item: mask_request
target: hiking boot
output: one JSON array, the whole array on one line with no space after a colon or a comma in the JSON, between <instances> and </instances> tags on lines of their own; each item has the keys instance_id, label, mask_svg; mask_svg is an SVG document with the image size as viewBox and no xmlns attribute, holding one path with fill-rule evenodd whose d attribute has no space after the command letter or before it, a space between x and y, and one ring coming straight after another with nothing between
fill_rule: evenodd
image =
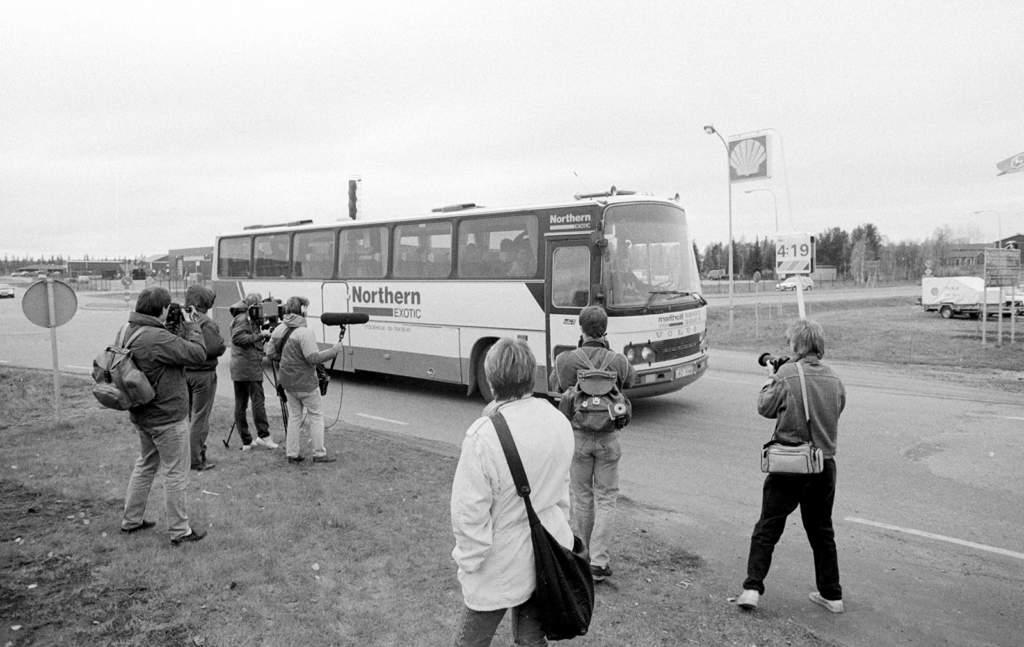
<instances>
[{"instance_id":1,"label":"hiking boot","mask_svg":"<svg viewBox=\"0 0 1024 647\"><path fill-rule=\"evenodd\" d=\"M292 464L293 463L300 463L304 461L304 457L302 456L288 456L287 459L288 463Z\"/></svg>"},{"instance_id":2,"label":"hiking boot","mask_svg":"<svg viewBox=\"0 0 1024 647\"><path fill-rule=\"evenodd\" d=\"M150 528L154 527L157 523L153 521L149 521L143 520L139 525L131 527L120 527L121 532L126 533L133 533Z\"/></svg>"},{"instance_id":3,"label":"hiking boot","mask_svg":"<svg viewBox=\"0 0 1024 647\"><path fill-rule=\"evenodd\" d=\"M171 539L171 544L176 546L182 544L182 543L195 542L199 541L204 538L206 533L201 531L197 531L191 528L190 532L184 535Z\"/></svg>"},{"instance_id":4,"label":"hiking boot","mask_svg":"<svg viewBox=\"0 0 1024 647\"><path fill-rule=\"evenodd\" d=\"M280 445L273 441L272 437L268 436L266 437L259 437L255 439L253 444L264 447L268 449L276 449Z\"/></svg>"},{"instance_id":5,"label":"hiking boot","mask_svg":"<svg viewBox=\"0 0 1024 647\"><path fill-rule=\"evenodd\" d=\"M759 601L760 594L757 590L744 589L734 602L742 609L750 611L757 608Z\"/></svg>"},{"instance_id":6,"label":"hiking boot","mask_svg":"<svg viewBox=\"0 0 1024 647\"><path fill-rule=\"evenodd\" d=\"M612 575L612 571L609 566L599 566L591 565L590 567L592 578L595 582L601 582Z\"/></svg>"},{"instance_id":7,"label":"hiking boot","mask_svg":"<svg viewBox=\"0 0 1024 647\"><path fill-rule=\"evenodd\" d=\"M832 613L838 614L844 612L843 600L829 600L820 595L819 591L814 591L809 594L809 599L814 603L825 608Z\"/></svg>"},{"instance_id":8,"label":"hiking boot","mask_svg":"<svg viewBox=\"0 0 1024 647\"><path fill-rule=\"evenodd\" d=\"M316 455L312 457L312 462L317 463L329 463L336 462L337 458L332 456L324 455Z\"/></svg>"}]
</instances>

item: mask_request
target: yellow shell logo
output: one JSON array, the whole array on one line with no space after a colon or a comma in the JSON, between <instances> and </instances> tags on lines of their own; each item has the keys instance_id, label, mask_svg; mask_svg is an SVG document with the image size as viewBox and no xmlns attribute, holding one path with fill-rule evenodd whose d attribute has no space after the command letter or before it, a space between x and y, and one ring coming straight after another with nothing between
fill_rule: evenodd
<instances>
[{"instance_id":1,"label":"yellow shell logo","mask_svg":"<svg viewBox=\"0 0 1024 647\"><path fill-rule=\"evenodd\" d=\"M735 171L737 176L743 177L758 174L762 163L767 159L767 155L765 147L756 139L746 139L734 146L730 155L730 164Z\"/></svg>"}]
</instances>

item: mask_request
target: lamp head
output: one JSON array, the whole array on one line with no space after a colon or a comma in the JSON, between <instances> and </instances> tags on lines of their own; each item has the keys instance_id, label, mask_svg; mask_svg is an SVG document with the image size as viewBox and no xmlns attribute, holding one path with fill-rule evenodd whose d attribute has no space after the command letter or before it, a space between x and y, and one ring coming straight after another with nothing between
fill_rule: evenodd
<instances>
[{"instance_id":1,"label":"lamp head","mask_svg":"<svg viewBox=\"0 0 1024 647\"><path fill-rule=\"evenodd\" d=\"M705 129L706 134L715 134L716 130L714 126L710 124L704 126L704 131Z\"/></svg>"}]
</instances>

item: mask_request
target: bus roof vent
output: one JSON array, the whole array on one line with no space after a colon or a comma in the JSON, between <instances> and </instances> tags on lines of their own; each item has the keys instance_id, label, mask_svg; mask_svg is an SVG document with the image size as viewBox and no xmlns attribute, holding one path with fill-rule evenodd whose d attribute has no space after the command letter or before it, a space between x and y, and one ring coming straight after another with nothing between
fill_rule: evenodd
<instances>
[{"instance_id":1,"label":"bus roof vent","mask_svg":"<svg viewBox=\"0 0 1024 647\"><path fill-rule=\"evenodd\" d=\"M602 192L579 194L575 194L574 198L578 200L609 197L620 195L632 195L636 194L636 191L626 190L619 190L613 184L608 191Z\"/></svg>"},{"instance_id":2,"label":"bus roof vent","mask_svg":"<svg viewBox=\"0 0 1024 647\"><path fill-rule=\"evenodd\" d=\"M304 219L283 223L259 225L251 225L243 227L243 230L248 230L268 228L296 226L310 224L314 221L310 219Z\"/></svg>"},{"instance_id":3,"label":"bus roof vent","mask_svg":"<svg viewBox=\"0 0 1024 647\"><path fill-rule=\"evenodd\" d=\"M476 208L482 208L482 205L478 205L474 203L462 203L458 204L449 205L432 209L432 213L447 213Z\"/></svg>"}]
</instances>

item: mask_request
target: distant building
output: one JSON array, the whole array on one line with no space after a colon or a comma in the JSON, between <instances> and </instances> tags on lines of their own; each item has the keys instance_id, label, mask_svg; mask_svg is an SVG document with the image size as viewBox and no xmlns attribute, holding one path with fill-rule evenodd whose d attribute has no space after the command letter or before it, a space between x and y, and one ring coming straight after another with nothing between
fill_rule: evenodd
<instances>
[{"instance_id":1,"label":"distant building","mask_svg":"<svg viewBox=\"0 0 1024 647\"><path fill-rule=\"evenodd\" d=\"M213 246L200 247L173 249L168 251L167 258L167 267L172 278L179 279L198 273L204 279L208 279L212 276Z\"/></svg>"}]
</instances>

